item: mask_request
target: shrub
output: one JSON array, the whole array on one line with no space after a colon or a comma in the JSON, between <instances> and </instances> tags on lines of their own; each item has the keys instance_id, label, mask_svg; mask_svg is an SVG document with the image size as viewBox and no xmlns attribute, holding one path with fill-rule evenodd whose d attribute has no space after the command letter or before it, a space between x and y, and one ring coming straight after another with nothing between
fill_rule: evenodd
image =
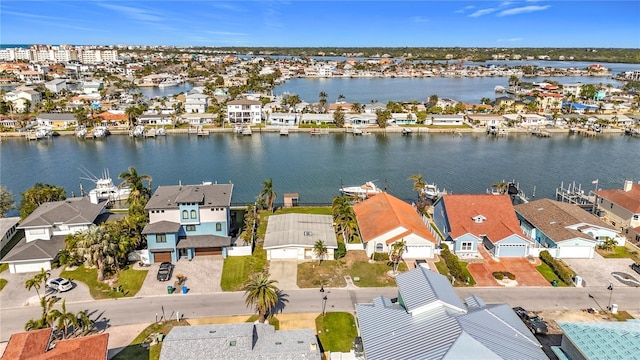
<instances>
[{"instance_id":1,"label":"shrub","mask_svg":"<svg viewBox=\"0 0 640 360\"><path fill-rule=\"evenodd\" d=\"M457 280L461 282L466 282L466 277L463 269L459 262L458 257L454 254L450 252L448 246L442 246L441 256L444 260L448 268L451 275Z\"/></svg>"},{"instance_id":2,"label":"shrub","mask_svg":"<svg viewBox=\"0 0 640 360\"><path fill-rule=\"evenodd\" d=\"M373 260L378 261L388 261L389 259L389 255L385 253L374 253L373 258Z\"/></svg>"},{"instance_id":3,"label":"shrub","mask_svg":"<svg viewBox=\"0 0 640 360\"><path fill-rule=\"evenodd\" d=\"M553 258L548 251L545 250L540 252L540 259L551 268L556 275L564 282L567 284L572 284L575 273L568 268L561 262Z\"/></svg>"},{"instance_id":4,"label":"shrub","mask_svg":"<svg viewBox=\"0 0 640 360\"><path fill-rule=\"evenodd\" d=\"M515 280L516 278L515 274L509 273L511 272L506 272L505 275L511 280Z\"/></svg>"},{"instance_id":5,"label":"shrub","mask_svg":"<svg viewBox=\"0 0 640 360\"><path fill-rule=\"evenodd\" d=\"M337 260L342 258L346 256L347 251L346 249L346 245L341 241L338 242L338 247L334 252L334 259Z\"/></svg>"},{"instance_id":6,"label":"shrub","mask_svg":"<svg viewBox=\"0 0 640 360\"><path fill-rule=\"evenodd\" d=\"M504 274L501 272L495 272L491 275L494 275L492 276L498 280L502 280L504 278Z\"/></svg>"}]
</instances>

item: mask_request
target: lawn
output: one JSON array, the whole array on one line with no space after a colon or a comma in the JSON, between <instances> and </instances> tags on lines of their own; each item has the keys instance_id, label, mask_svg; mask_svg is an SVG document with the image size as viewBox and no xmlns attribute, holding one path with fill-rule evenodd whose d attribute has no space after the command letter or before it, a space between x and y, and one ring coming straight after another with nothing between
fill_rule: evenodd
<instances>
[{"instance_id":1,"label":"lawn","mask_svg":"<svg viewBox=\"0 0 640 360\"><path fill-rule=\"evenodd\" d=\"M457 281L454 283L454 287L471 287L476 285L475 281L467 268L468 263L463 261L459 261L459 262L463 269L464 276L470 280L468 285ZM449 269L443 259L435 263L437 271L441 274L449 277Z\"/></svg>"},{"instance_id":2,"label":"lawn","mask_svg":"<svg viewBox=\"0 0 640 360\"><path fill-rule=\"evenodd\" d=\"M221 278L221 287L223 291L240 291L246 282L253 274L263 272L266 267L266 251L261 246L257 246L251 256L227 257L224 262Z\"/></svg>"},{"instance_id":3,"label":"lawn","mask_svg":"<svg viewBox=\"0 0 640 360\"><path fill-rule=\"evenodd\" d=\"M347 272L346 265L343 260L327 260L321 262L319 266L316 261L310 262L306 262L298 264L297 283L300 288L317 288L321 286L332 287L346 287L346 282L344 278Z\"/></svg>"},{"instance_id":4,"label":"lawn","mask_svg":"<svg viewBox=\"0 0 640 360\"><path fill-rule=\"evenodd\" d=\"M1 292L4 287L5 287L8 282L6 279L4 279L0 278L0 290Z\"/></svg>"},{"instance_id":5,"label":"lawn","mask_svg":"<svg viewBox=\"0 0 640 360\"><path fill-rule=\"evenodd\" d=\"M316 328L323 352L349 352L353 347L353 341L357 335L357 331L354 318L352 314L345 312L328 312L325 317L321 315L316 318Z\"/></svg>"},{"instance_id":6,"label":"lawn","mask_svg":"<svg viewBox=\"0 0 640 360\"><path fill-rule=\"evenodd\" d=\"M0 273L4 272L4 271L8 270L8 264L6 263L2 263L4 264L0 264Z\"/></svg>"},{"instance_id":7,"label":"lawn","mask_svg":"<svg viewBox=\"0 0 640 360\"><path fill-rule=\"evenodd\" d=\"M86 284L89 288L91 296L97 300L102 299L126 297L132 297L138 292L146 277L148 270L135 270L131 267L125 270L121 270L118 274L118 280L114 287L122 286L123 292L115 291L106 284L97 280L97 269L86 269L83 265L72 271L65 270L61 273L61 277L72 279Z\"/></svg>"},{"instance_id":8,"label":"lawn","mask_svg":"<svg viewBox=\"0 0 640 360\"><path fill-rule=\"evenodd\" d=\"M174 326L188 326L189 324L185 321L178 322L174 320L165 322L152 324L144 330L134 339L130 345L126 347L112 359L115 360L156 360L160 358L161 343L149 347L148 349L140 345L146 342L148 343L152 340L150 336L154 334L162 333L165 337Z\"/></svg>"},{"instance_id":9,"label":"lawn","mask_svg":"<svg viewBox=\"0 0 640 360\"><path fill-rule=\"evenodd\" d=\"M393 270L392 266L388 265L386 261L371 263L367 261L361 261L357 262L354 262L348 270L349 274L354 281L354 284L359 287L379 287L396 286L395 279L387 275L389 271ZM407 270L407 264L401 263L398 268L399 273ZM358 281L354 278L359 278L359 281Z\"/></svg>"},{"instance_id":10,"label":"lawn","mask_svg":"<svg viewBox=\"0 0 640 360\"><path fill-rule=\"evenodd\" d=\"M633 251L629 251L629 249L624 246L617 246L611 251L606 251L597 247L596 251L605 258L631 258L636 262L640 262L640 257L637 252Z\"/></svg>"},{"instance_id":11,"label":"lawn","mask_svg":"<svg viewBox=\"0 0 640 360\"><path fill-rule=\"evenodd\" d=\"M554 280L558 281L557 282L559 287L565 287L568 285L562 281L553 271L550 266L543 262L538 266L536 268L539 273L548 281L551 283Z\"/></svg>"}]
</instances>

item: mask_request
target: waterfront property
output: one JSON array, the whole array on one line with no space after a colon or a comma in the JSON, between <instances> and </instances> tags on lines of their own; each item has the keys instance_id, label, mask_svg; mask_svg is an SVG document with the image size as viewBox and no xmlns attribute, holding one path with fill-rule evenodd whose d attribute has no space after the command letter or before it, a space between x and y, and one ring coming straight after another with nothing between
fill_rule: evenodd
<instances>
[{"instance_id":1,"label":"waterfront property","mask_svg":"<svg viewBox=\"0 0 640 360\"><path fill-rule=\"evenodd\" d=\"M593 258L596 246L601 244L607 239L616 239L621 247L625 244L624 237L620 237L618 231L595 216L585 211L576 205L547 199L541 199L524 204L516 205L515 210L524 234L542 246L553 256L560 259L567 258Z\"/></svg>"},{"instance_id":2,"label":"waterfront property","mask_svg":"<svg viewBox=\"0 0 640 360\"><path fill-rule=\"evenodd\" d=\"M253 125L261 123L262 119L262 109L261 102L256 100L242 99L227 101L227 120L231 123L236 123Z\"/></svg>"},{"instance_id":3,"label":"waterfront property","mask_svg":"<svg viewBox=\"0 0 640 360\"><path fill-rule=\"evenodd\" d=\"M430 270L419 267L413 270L400 274L396 278L398 293L396 300L381 296L374 298L372 304L356 304L356 312L365 356L367 360L388 359L549 359L542 350L539 342L510 307L507 303L487 305L479 297L472 295L461 301L446 277Z\"/></svg>"},{"instance_id":4,"label":"waterfront property","mask_svg":"<svg viewBox=\"0 0 640 360\"><path fill-rule=\"evenodd\" d=\"M52 262L60 250L64 248L64 239L66 235L73 234L86 230L95 223L100 215L105 212L107 202L92 201L88 198L70 198L60 201L48 202L41 205L17 227L25 231L25 236L1 261L8 264L11 273L37 272L41 269L50 270Z\"/></svg>"},{"instance_id":5,"label":"waterfront property","mask_svg":"<svg viewBox=\"0 0 640 360\"><path fill-rule=\"evenodd\" d=\"M63 129L75 127L79 124L73 113L40 113L36 119L39 126L45 126L50 127L56 129Z\"/></svg>"},{"instance_id":6,"label":"waterfront property","mask_svg":"<svg viewBox=\"0 0 640 360\"><path fill-rule=\"evenodd\" d=\"M367 256L371 257L375 253L389 253L394 243L404 240L407 245L403 257L414 259L433 259L436 244L436 240L420 217L416 210L409 204L385 192L382 192L353 206Z\"/></svg>"},{"instance_id":7,"label":"waterfront property","mask_svg":"<svg viewBox=\"0 0 640 360\"><path fill-rule=\"evenodd\" d=\"M625 181L622 189L613 189L599 190L595 192L594 214L621 231L627 238L632 239L637 243L640 243L640 183L634 184L631 180Z\"/></svg>"},{"instance_id":8,"label":"waterfront property","mask_svg":"<svg viewBox=\"0 0 640 360\"><path fill-rule=\"evenodd\" d=\"M267 260L276 260L280 259L295 260L314 260L318 259L318 255L314 250L314 244L318 241L322 241L323 245L327 248L327 252L323 255L322 260L333 259L334 250L337 249L337 242L332 215L302 214L283 214L281 215L273 215L269 217L266 231L263 246L267 253Z\"/></svg>"},{"instance_id":9,"label":"waterfront property","mask_svg":"<svg viewBox=\"0 0 640 360\"><path fill-rule=\"evenodd\" d=\"M476 194L454 194L444 194L434 205L434 222L447 243L452 247L454 253L460 257L478 257L479 247L484 246L493 257L523 257L528 256L532 241L526 238L520 229L511 200L510 195Z\"/></svg>"},{"instance_id":10,"label":"waterfront property","mask_svg":"<svg viewBox=\"0 0 640 360\"><path fill-rule=\"evenodd\" d=\"M183 258L191 259L195 256L204 255L218 255L227 256L227 247L231 246L230 227L230 205L233 188L233 184L220 184L204 183L200 185L185 185L159 186L150 199L145 208L149 213L149 222L141 232L146 236L151 263L170 262L174 263Z\"/></svg>"}]
</instances>

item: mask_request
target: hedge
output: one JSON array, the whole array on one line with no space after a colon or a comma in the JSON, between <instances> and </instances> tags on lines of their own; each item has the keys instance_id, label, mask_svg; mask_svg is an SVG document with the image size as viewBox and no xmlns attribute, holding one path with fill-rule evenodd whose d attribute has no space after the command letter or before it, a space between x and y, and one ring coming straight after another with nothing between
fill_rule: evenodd
<instances>
[{"instance_id":1,"label":"hedge","mask_svg":"<svg viewBox=\"0 0 640 360\"><path fill-rule=\"evenodd\" d=\"M503 280L505 276L506 277L511 280L515 280L516 278L516 276L512 273L505 271L497 271L499 272L494 272L492 273L493 277L497 279L498 280Z\"/></svg>"},{"instance_id":2,"label":"hedge","mask_svg":"<svg viewBox=\"0 0 640 360\"><path fill-rule=\"evenodd\" d=\"M540 252L540 259L551 268L556 275L566 284L573 284L573 279L576 274L561 262L553 258L548 251L545 250Z\"/></svg>"},{"instance_id":3,"label":"hedge","mask_svg":"<svg viewBox=\"0 0 640 360\"><path fill-rule=\"evenodd\" d=\"M448 268L451 275L457 280L461 282L466 282L466 277L463 269L460 264L457 256L450 252L448 246L443 246L440 256L443 258Z\"/></svg>"}]
</instances>

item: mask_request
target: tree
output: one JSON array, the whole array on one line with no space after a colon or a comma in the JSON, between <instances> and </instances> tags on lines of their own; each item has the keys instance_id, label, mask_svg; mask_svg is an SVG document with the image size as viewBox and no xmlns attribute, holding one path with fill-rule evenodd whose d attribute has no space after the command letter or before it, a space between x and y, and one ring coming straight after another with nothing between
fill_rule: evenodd
<instances>
[{"instance_id":1,"label":"tree","mask_svg":"<svg viewBox=\"0 0 640 360\"><path fill-rule=\"evenodd\" d=\"M595 98L597 91L596 86L592 84L586 84L581 86L580 91L580 97L591 100Z\"/></svg>"},{"instance_id":2,"label":"tree","mask_svg":"<svg viewBox=\"0 0 640 360\"><path fill-rule=\"evenodd\" d=\"M435 93L428 98L428 102L431 106L432 107L436 106L437 103L439 99L437 95Z\"/></svg>"},{"instance_id":3,"label":"tree","mask_svg":"<svg viewBox=\"0 0 640 360\"><path fill-rule=\"evenodd\" d=\"M337 229L343 236L343 240L347 243L352 242L354 235L358 233L358 227L355 213L348 197L344 196L335 196L332 205L332 212L334 220L337 225Z\"/></svg>"},{"instance_id":4,"label":"tree","mask_svg":"<svg viewBox=\"0 0 640 360\"><path fill-rule=\"evenodd\" d=\"M380 128L386 128L387 124L387 121L391 119L392 118L391 113L389 110L377 110L376 113L376 119L377 123Z\"/></svg>"},{"instance_id":5,"label":"tree","mask_svg":"<svg viewBox=\"0 0 640 360\"><path fill-rule=\"evenodd\" d=\"M52 323L56 324L56 329L62 332L62 339L66 339L68 335L69 328L76 330L78 327L79 323L77 315L74 313L67 311L66 306L66 300L63 300L61 306L61 310L54 309L50 312L48 318L52 319Z\"/></svg>"},{"instance_id":6,"label":"tree","mask_svg":"<svg viewBox=\"0 0 640 360\"><path fill-rule=\"evenodd\" d=\"M397 241L392 244L392 247L389 256L394 266L393 265L393 270L394 274L396 274L399 263L402 259L404 252L406 252L407 248L406 243L404 239L400 239L402 240Z\"/></svg>"},{"instance_id":7,"label":"tree","mask_svg":"<svg viewBox=\"0 0 640 360\"><path fill-rule=\"evenodd\" d=\"M39 298L41 298L40 293L39 295L39 290L46 281L50 276L50 271L42 269L41 270L41 271L25 281L25 288L30 291L34 287L36 291Z\"/></svg>"},{"instance_id":8,"label":"tree","mask_svg":"<svg viewBox=\"0 0 640 360\"><path fill-rule=\"evenodd\" d=\"M85 259L85 266L89 267L96 266L98 274L98 281L104 280L106 270L110 267L115 266L118 249L118 245L112 238L101 226L92 226L82 233L80 238L76 243L76 249L79 255Z\"/></svg>"},{"instance_id":9,"label":"tree","mask_svg":"<svg viewBox=\"0 0 640 360\"><path fill-rule=\"evenodd\" d=\"M317 240L314 244L313 252L318 258L318 265L320 265L321 261L325 258L328 252L328 249L322 240Z\"/></svg>"},{"instance_id":10,"label":"tree","mask_svg":"<svg viewBox=\"0 0 640 360\"><path fill-rule=\"evenodd\" d=\"M319 94L319 103L321 107L323 112L326 111L327 95L327 93L323 91L322 90Z\"/></svg>"},{"instance_id":11,"label":"tree","mask_svg":"<svg viewBox=\"0 0 640 360\"><path fill-rule=\"evenodd\" d=\"M341 106L338 106L336 110L333 114L333 120L336 127L340 128L344 127L345 120L345 116L344 114Z\"/></svg>"},{"instance_id":12,"label":"tree","mask_svg":"<svg viewBox=\"0 0 640 360\"><path fill-rule=\"evenodd\" d=\"M337 100L338 103L343 102L344 102L346 98L345 97L343 94L339 94Z\"/></svg>"},{"instance_id":13,"label":"tree","mask_svg":"<svg viewBox=\"0 0 640 360\"><path fill-rule=\"evenodd\" d=\"M74 116L79 125L86 125L87 121L88 112L87 111L84 107L83 107L76 109L74 112Z\"/></svg>"},{"instance_id":14,"label":"tree","mask_svg":"<svg viewBox=\"0 0 640 360\"><path fill-rule=\"evenodd\" d=\"M134 127L136 122L136 118L142 114L142 112L138 107L134 106L130 106L126 108L124 112L128 119L129 127L129 128L133 128Z\"/></svg>"},{"instance_id":15,"label":"tree","mask_svg":"<svg viewBox=\"0 0 640 360\"><path fill-rule=\"evenodd\" d=\"M1 185L0 186L0 217L4 217L6 213L13 209L15 204L14 200L13 195L5 186Z\"/></svg>"},{"instance_id":16,"label":"tree","mask_svg":"<svg viewBox=\"0 0 640 360\"><path fill-rule=\"evenodd\" d=\"M275 199L278 196L273 187L273 181L271 177L262 183L263 187L260 192L258 197L264 199L269 210L269 211L273 211L273 207Z\"/></svg>"},{"instance_id":17,"label":"tree","mask_svg":"<svg viewBox=\"0 0 640 360\"><path fill-rule=\"evenodd\" d=\"M362 105L358 102L354 102L352 105L351 110L353 113L360 114L362 111Z\"/></svg>"},{"instance_id":18,"label":"tree","mask_svg":"<svg viewBox=\"0 0 640 360\"><path fill-rule=\"evenodd\" d=\"M260 323L264 323L267 317L271 316L270 311L277 305L279 298L279 290L275 284L277 280L271 280L268 273L260 273L249 281L244 287L245 295L245 303L247 307L253 307L258 314Z\"/></svg>"},{"instance_id":19,"label":"tree","mask_svg":"<svg viewBox=\"0 0 640 360\"><path fill-rule=\"evenodd\" d=\"M617 240L613 239L614 238L607 237L599 247L604 250L607 251L611 251L618 245Z\"/></svg>"},{"instance_id":20,"label":"tree","mask_svg":"<svg viewBox=\"0 0 640 360\"><path fill-rule=\"evenodd\" d=\"M424 201L425 199L424 186L425 188L426 183L423 178L423 174L416 174L409 176L408 180L413 182L413 189L418 195L421 201Z\"/></svg>"},{"instance_id":21,"label":"tree","mask_svg":"<svg viewBox=\"0 0 640 360\"><path fill-rule=\"evenodd\" d=\"M40 319L30 320L25 324L25 330L28 331L47 328L52 327L55 320L52 315L52 312L55 305L60 299L59 297L54 296L50 297L44 297L40 298L40 303L42 310Z\"/></svg>"},{"instance_id":22,"label":"tree","mask_svg":"<svg viewBox=\"0 0 640 360\"><path fill-rule=\"evenodd\" d=\"M506 194L508 190L508 184L506 181L502 180L503 181L496 182L492 184L492 187L496 189L496 191L500 194Z\"/></svg>"},{"instance_id":23,"label":"tree","mask_svg":"<svg viewBox=\"0 0 640 360\"><path fill-rule=\"evenodd\" d=\"M151 195L151 185L152 177L149 175L138 175L137 170L132 166L128 167L128 172L123 172L119 175L119 179L124 180L120 186L129 186L131 190L130 194L126 202L130 205L136 201L141 199L148 200ZM147 182L147 186L144 185L145 180Z\"/></svg>"},{"instance_id":24,"label":"tree","mask_svg":"<svg viewBox=\"0 0 640 360\"><path fill-rule=\"evenodd\" d=\"M22 194L22 200L20 206L20 216L24 219L34 211L42 204L49 202L58 201L66 199L66 193L63 188L48 184L36 183L33 187L29 189Z\"/></svg>"}]
</instances>

